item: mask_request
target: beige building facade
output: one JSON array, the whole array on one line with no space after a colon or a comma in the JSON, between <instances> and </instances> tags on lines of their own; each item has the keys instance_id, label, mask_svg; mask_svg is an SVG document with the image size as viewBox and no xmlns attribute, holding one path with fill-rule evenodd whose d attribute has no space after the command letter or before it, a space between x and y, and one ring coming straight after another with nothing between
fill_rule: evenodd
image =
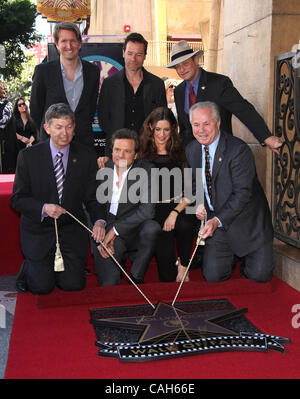
<instances>
[{"instance_id":1,"label":"beige building facade","mask_svg":"<svg viewBox=\"0 0 300 399\"><path fill-rule=\"evenodd\" d=\"M272 133L274 129L274 74L275 56L288 52L299 42L300 32L300 0L294 0L102 0L91 0L92 12L89 31L89 35L110 35L121 38L125 33L124 26L129 25L132 32L140 32L147 40L170 41L184 39L191 41L202 41L204 52L204 68L209 71L217 72L229 76L242 95L255 106L257 110L264 118ZM254 153L259 177L271 206L272 198L272 182L273 154L266 148L261 147L254 137L243 124L234 117L233 124L234 134L247 142ZM291 257L289 258L287 245L278 244L279 251L277 258L281 260L277 265L277 273L300 291L300 249L291 248ZM166 70L162 64L146 67L159 76L177 77L175 70ZM284 266L284 257L289 259L288 265Z\"/></svg>"}]
</instances>

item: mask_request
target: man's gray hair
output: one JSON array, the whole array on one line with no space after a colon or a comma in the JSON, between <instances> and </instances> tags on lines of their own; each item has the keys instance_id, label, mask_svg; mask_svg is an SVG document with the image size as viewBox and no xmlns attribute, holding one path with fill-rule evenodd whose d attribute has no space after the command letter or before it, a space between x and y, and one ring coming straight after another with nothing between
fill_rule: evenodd
<instances>
[{"instance_id":1,"label":"man's gray hair","mask_svg":"<svg viewBox=\"0 0 300 399\"><path fill-rule=\"evenodd\" d=\"M190 108L189 113L189 119L191 123L192 121L192 114L194 110L198 109L209 108L212 110L213 116L214 117L216 121L220 120L220 111L218 105L213 102L209 101L205 101L196 103Z\"/></svg>"},{"instance_id":2,"label":"man's gray hair","mask_svg":"<svg viewBox=\"0 0 300 399\"><path fill-rule=\"evenodd\" d=\"M51 123L52 119L58 119L70 117L73 123L75 123L75 117L73 112L69 106L68 104L62 103L58 103L56 104L52 104L47 110L45 114L45 123L49 125Z\"/></svg>"}]
</instances>

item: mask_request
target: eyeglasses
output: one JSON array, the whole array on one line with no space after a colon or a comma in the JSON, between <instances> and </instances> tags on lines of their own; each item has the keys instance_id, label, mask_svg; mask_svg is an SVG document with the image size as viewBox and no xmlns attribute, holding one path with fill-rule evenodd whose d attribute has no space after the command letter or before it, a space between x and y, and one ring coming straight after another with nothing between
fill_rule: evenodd
<instances>
[{"instance_id":1,"label":"eyeglasses","mask_svg":"<svg viewBox=\"0 0 300 399\"><path fill-rule=\"evenodd\" d=\"M169 88L175 88L175 86L174 85L170 85Z\"/></svg>"},{"instance_id":2,"label":"eyeglasses","mask_svg":"<svg viewBox=\"0 0 300 399\"><path fill-rule=\"evenodd\" d=\"M24 103L18 103L18 107L25 106L27 105L23 102Z\"/></svg>"}]
</instances>

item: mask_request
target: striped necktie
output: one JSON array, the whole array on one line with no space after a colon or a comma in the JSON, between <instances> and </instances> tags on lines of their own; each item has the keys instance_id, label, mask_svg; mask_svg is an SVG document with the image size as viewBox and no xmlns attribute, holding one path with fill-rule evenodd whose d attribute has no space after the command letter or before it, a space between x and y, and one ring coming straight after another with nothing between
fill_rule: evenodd
<instances>
[{"instance_id":1,"label":"striped necktie","mask_svg":"<svg viewBox=\"0 0 300 399\"><path fill-rule=\"evenodd\" d=\"M213 205L212 198L212 179L210 169L210 160L209 149L206 145L204 148L205 152L205 173L207 188L208 194L210 199L211 205Z\"/></svg>"},{"instance_id":2,"label":"striped necktie","mask_svg":"<svg viewBox=\"0 0 300 399\"><path fill-rule=\"evenodd\" d=\"M63 163L62 160L63 154L64 153L58 152L55 159L55 163L54 170L57 187L59 202L60 205L61 203L63 189L63 186L65 178L64 171Z\"/></svg>"}]
</instances>

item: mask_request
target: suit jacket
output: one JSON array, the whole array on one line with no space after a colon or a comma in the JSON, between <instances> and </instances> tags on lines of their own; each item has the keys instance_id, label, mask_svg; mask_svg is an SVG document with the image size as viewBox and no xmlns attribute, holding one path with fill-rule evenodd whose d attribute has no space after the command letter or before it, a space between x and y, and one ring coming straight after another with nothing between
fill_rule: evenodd
<instances>
[{"instance_id":1,"label":"suit jacket","mask_svg":"<svg viewBox=\"0 0 300 399\"><path fill-rule=\"evenodd\" d=\"M151 199L151 186L154 191L154 187L151 184L151 180L150 176L152 164L146 161L140 159L136 159L128 173L121 192L117 213L112 223L109 222L108 229L114 226L120 236L126 238L130 235L136 233L140 224L146 220L154 218L156 198L152 191L152 202ZM106 219L108 218L111 203L114 162L110 159L106 164L104 169L98 170L97 179L100 181L98 189L102 190L101 185L103 183L105 188L108 184L108 190L106 190ZM134 199L135 193L137 200ZM98 190L97 195L100 194ZM156 190L154 194L158 193Z\"/></svg>"},{"instance_id":2,"label":"suit jacket","mask_svg":"<svg viewBox=\"0 0 300 399\"><path fill-rule=\"evenodd\" d=\"M105 156L111 156L111 135L117 130L125 127L125 99L124 70L123 68L122 70L109 77L104 80L101 88L99 100L99 108L98 112L100 124L101 127L105 133L106 137ZM143 69L144 85L143 91L144 109L145 118L156 108L162 106L167 106L165 87L163 81L158 77Z\"/></svg>"},{"instance_id":3,"label":"suit jacket","mask_svg":"<svg viewBox=\"0 0 300 399\"><path fill-rule=\"evenodd\" d=\"M58 59L46 63L37 65L34 72L32 84L30 103L30 109L31 115L38 128L41 128L40 133L40 139L44 140L49 137L43 128L45 113L50 105L61 102L68 104L64 88L60 64L60 60ZM81 60L83 69L83 90L78 104L75 111L75 135L74 140L90 146L94 146L94 136L92 128L93 117L96 111L97 99L99 88L99 80L100 72L97 66L85 60Z\"/></svg>"},{"instance_id":4,"label":"suit jacket","mask_svg":"<svg viewBox=\"0 0 300 399\"><path fill-rule=\"evenodd\" d=\"M268 240L272 240L273 236L273 231L270 210L263 190L258 180L253 156L251 151L247 144L238 138L221 131L221 136L216 150L212 172L212 198L214 209L211 217L215 216L219 218L223 226L221 229L225 232L227 241L235 254L241 257L255 250ZM193 170L193 176L196 172L196 168L202 168L202 146L196 139L186 146L186 153L188 162ZM205 200L207 210L210 215L209 209Z\"/></svg>"},{"instance_id":5,"label":"suit jacket","mask_svg":"<svg viewBox=\"0 0 300 399\"><path fill-rule=\"evenodd\" d=\"M265 139L272 136L265 122L255 109L253 105L243 98L236 88L233 85L229 77L220 74L208 72L201 68L201 74L196 98L196 102L209 101L216 103L220 107L221 125L221 129L232 134L232 126L231 121L233 113L251 131L259 142L263 143ZM191 126L189 121L189 117L184 110L185 94L186 82L184 81L175 88L174 94L180 131L184 146L194 139Z\"/></svg>"},{"instance_id":6,"label":"suit jacket","mask_svg":"<svg viewBox=\"0 0 300 399\"><path fill-rule=\"evenodd\" d=\"M20 151L18 159L11 204L21 215L21 245L25 256L35 260L44 257L54 245L55 239L54 219L46 216L42 221L42 208L45 203L58 203L58 195L49 141L48 140ZM86 218L83 207L84 202L93 222L99 219L105 219L105 207L96 201L96 182L97 162L94 150L73 141L70 145L68 161L63 190L61 206L67 210L84 223ZM71 224L78 224L68 215L63 215L57 220L60 239L63 239L63 226ZM75 228L72 233L74 242L78 241L81 246L80 240L76 238ZM85 228L80 227L83 233Z\"/></svg>"}]
</instances>

